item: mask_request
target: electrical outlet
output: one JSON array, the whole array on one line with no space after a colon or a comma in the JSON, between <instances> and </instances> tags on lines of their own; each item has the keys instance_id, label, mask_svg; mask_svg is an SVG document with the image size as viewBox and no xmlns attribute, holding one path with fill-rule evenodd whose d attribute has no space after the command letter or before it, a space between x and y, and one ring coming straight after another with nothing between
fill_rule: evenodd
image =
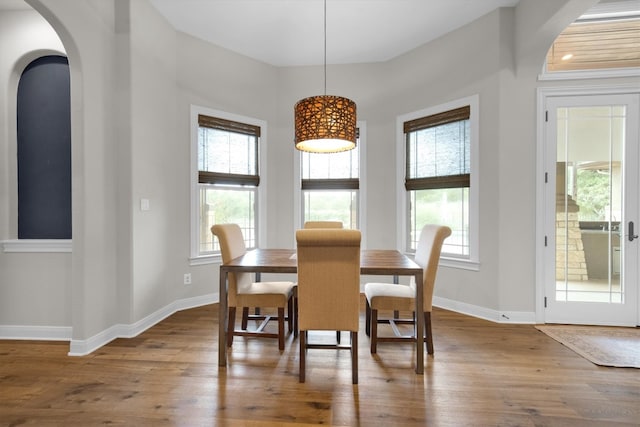
<instances>
[{"instance_id":1,"label":"electrical outlet","mask_svg":"<svg viewBox=\"0 0 640 427\"><path fill-rule=\"evenodd\" d=\"M191 283L191 275L190 273L186 273L185 272L183 281L184 285L190 285Z\"/></svg>"}]
</instances>

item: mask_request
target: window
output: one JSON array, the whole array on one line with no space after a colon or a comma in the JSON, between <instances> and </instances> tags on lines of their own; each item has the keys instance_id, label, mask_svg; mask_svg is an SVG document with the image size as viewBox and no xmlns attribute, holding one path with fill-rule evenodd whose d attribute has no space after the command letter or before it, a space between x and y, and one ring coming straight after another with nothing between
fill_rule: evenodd
<instances>
[{"instance_id":1,"label":"window","mask_svg":"<svg viewBox=\"0 0 640 427\"><path fill-rule=\"evenodd\" d=\"M477 96L466 99L399 118L398 124L401 128L404 165L404 188L406 195L406 210L404 214L406 221L405 247L408 252L415 251L421 230L425 224L432 223L450 226L453 234L445 241L442 251L442 257L468 262L477 262L477 203L475 197L477 190L474 186L475 178L474 172L477 167L477 135L476 122Z\"/></svg>"},{"instance_id":2,"label":"window","mask_svg":"<svg viewBox=\"0 0 640 427\"><path fill-rule=\"evenodd\" d=\"M333 220L341 221L345 228L359 229L360 157L362 140L359 127L356 134L357 141L356 148L348 151L333 153L316 153L300 152L300 162L302 201L302 221Z\"/></svg>"},{"instance_id":3,"label":"window","mask_svg":"<svg viewBox=\"0 0 640 427\"><path fill-rule=\"evenodd\" d=\"M553 43L547 54L545 65L541 79L552 79L590 77L636 76L640 74L640 40L638 36L640 29L640 10L637 2L632 1L620 2L600 2L595 5L562 32Z\"/></svg>"},{"instance_id":4,"label":"window","mask_svg":"<svg viewBox=\"0 0 640 427\"><path fill-rule=\"evenodd\" d=\"M258 246L258 206L260 182L260 146L264 124L253 119L238 117L215 111L192 108L192 120L197 127L196 146L197 182L195 200L197 215L194 247L192 256L197 257L219 255L220 250L218 240L214 239L210 229L215 223L237 223L242 230L247 248L252 248Z\"/></svg>"}]
</instances>

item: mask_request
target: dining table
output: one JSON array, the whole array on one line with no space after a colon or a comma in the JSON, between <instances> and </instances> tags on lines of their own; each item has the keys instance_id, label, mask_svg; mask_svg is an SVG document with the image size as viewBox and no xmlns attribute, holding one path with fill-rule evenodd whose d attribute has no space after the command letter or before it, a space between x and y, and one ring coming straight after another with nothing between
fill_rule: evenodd
<instances>
[{"instance_id":1,"label":"dining table","mask_svg":"<svg viewBox=\"0 0 640 427\"><path fill-rule=\"evenodd\" d=\"M219 309L218 362L220 368L227 367L227 351L226 344L228 300L228 273L251 272L256 273L256 281L260 281L260 273L291 274L297 274L297 261L295 249L281 249L259 248L248 251L244 254L226 263L220 264L219 287L219 293L220 305ZM398 250L380 249L363 249L360 255L360 275L381 275L392 276L397 284L397 276L414 276L416 285L415 311L416 327L416 360L415 373L424 374L424 316L417 313L423 313L423 269L412 259Z\"/></svg>"}]
</instances>

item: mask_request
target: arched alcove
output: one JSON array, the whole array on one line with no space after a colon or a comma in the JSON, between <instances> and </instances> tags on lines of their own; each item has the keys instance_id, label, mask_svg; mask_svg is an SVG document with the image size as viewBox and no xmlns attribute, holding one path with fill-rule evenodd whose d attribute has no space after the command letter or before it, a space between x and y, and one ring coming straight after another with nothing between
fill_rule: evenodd
<instances>
[{"instance_id":1,"label":"arched alcove","mask_svg":"<svg viewBox=\"0 0 640 427\"><path fill-rule=\"evenodd\" d=\"M17 133L18 239L71 239L71 156L70 87L68 63L66 57L49 55L35 59L22 72L17 92Z\"/></svg>"}]
</instances>

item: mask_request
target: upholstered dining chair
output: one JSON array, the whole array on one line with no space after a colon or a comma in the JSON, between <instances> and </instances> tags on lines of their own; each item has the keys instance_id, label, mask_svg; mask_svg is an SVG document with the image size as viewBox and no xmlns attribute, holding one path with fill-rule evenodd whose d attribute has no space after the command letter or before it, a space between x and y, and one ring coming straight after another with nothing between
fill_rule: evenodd
<instances>
[{"instance_id":1,"label":"upholstered dining chair","mask_svg":"<svg viewBox=\"0 0 640 427\"><path fill-rule=\"evenodd\" d=\"M305 229L315 229L322 228L339 229L343 229L343 224L341 221L329 220L318 220L316 221L307 221L303 224ZM336 340L339 344L341 341L341 332L336 330ZM297 308L297 290L294 295L294 302ZM296 331L298 330L298 326L296 322Z\"/></svg>"},{"instance_id":2,"label":"upholstered dining chair","mask_svg":"<svg viewBox=\"0 0 640 427\"><path fill-rule=\"evenodd\" d=\"M286 281L262 282L253 282L249 273L229 273L228 280L228 306L227 347L232 346L234 336L259 336L273 338L278 338L278 346L280 351L284 350L284 324L287 319L289 332L293 331L293 321L295 314L293 308L294 283ZM212 233L219 239L223 264L246 253L246 248L241 229L237 224L217 224L211 227ZM265 326L274 318L270 315L262 314L248 314L248 307L260 307L277 308L278 334L264 331ZM237 307L243 307L243 316L241 329L236 331L235 324ZM257 320L262 322L255 330L248 330L248 320ZM288 307L288 316L285 318L285 307Z\"/></svg>"},{"instance_id":3,"label":"upholstered dining chair","mask_svg":"<svg viewBox=\"0 0 640 427\"><path fill-rule=\"evenodd\" d=\"M416 285L413 276L408 285L384 283L369 283L365 284L366 308L366 333L370 337L371 353L376 354L378 342L408 341L416 342L415 331L415 307ZM424 313L420 314L424 316L425 330L425 339L428 354L434 354L431 321L432 301L439 260L444 240L451 234L451 228L444 226L427 224L422 229L415 255L415 262L423 268L423 305ZM413 312L413 316L409 319L391 318L379 318L379 310L388 310L396 312L405 311ZM378 336L378 323L389 323L395 336ZM413 335L402 335L395 324L412 324L414 329Z\"/></svg>"},{"instance_id":4,"label":"upholstered dining chair","mask_svg":"<svg viewBox=\"0 0 640 427\"><path fill-rule=\"evenodd\" d=\"M344 224L340 221L306 221L304 224L304 228L306 229L325 228L330 228L334 229L337 228L342 229Z\"/></svg>"},{"instance_id":5,"label":"upholstered dining chair","mask_svg":"<svg viewBox=\"0 0 640 427\"><path fill-rule=\"evenodd\" d=\"M351 350L352 370L352 384L358 384L358 350L360 275L360 250L361 234L359 230L341 229L304 229L296 231L298 274L298 315L300 350L300 362L299 382L305 382L306 360L307 349L347 349ZM308 331L349 331L351 340L349 346L337 344L314 344L309 342Z\"/></svg>"}]
</instances>

